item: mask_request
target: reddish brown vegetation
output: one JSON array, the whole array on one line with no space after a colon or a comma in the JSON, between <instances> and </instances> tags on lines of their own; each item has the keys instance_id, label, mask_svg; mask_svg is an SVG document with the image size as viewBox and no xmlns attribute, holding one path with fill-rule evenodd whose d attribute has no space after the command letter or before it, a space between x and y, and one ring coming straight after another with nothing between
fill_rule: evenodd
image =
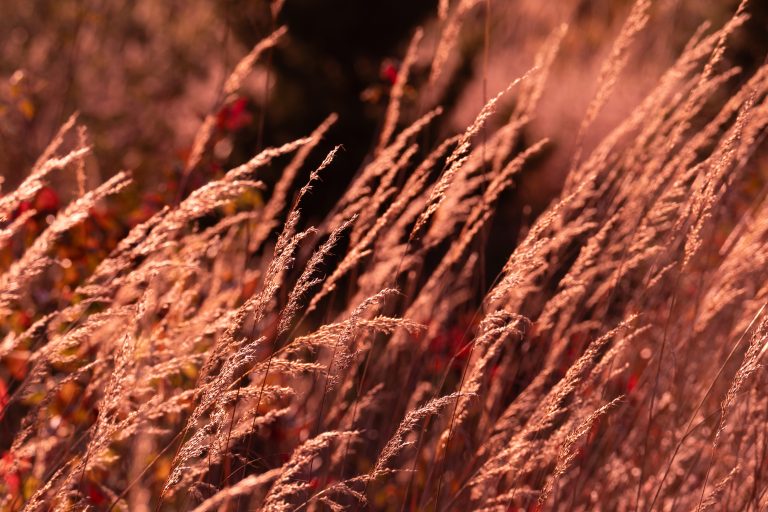
<instances>
[{"instance_id":1,"label":"reddish brown vegetation","mask_svg":"<svg viewBox=\"0 0 768 512\"><path fill-rule=\"evenodd\" d=\"M260 153L135 226L56 309L36 312L32 323L7 323L0 349L9 380L0 387L4 431L1 488L5 510L76 509L314 510L371 509L406 510L597 510L760 510L768 504L766 373L760 369L768 341L768 205L762 192L744 191L744 184L757 180L768 111L768 66L746 77L726 65L722 52L747 15L744 6L718 31L701 30L644 101L591 152L582 151L583 139L628 61L627 50L647 21L648 1L638 0L600 74L601 83L577 136L579 144L561 197L536 219L516 247L497 247L487 232L501 198L522 171L535 170L549 141L522 144L522 132L537 110L549 70L567 28L558 29L540 51L536 67L490 100L463 134L424 148L421 135L441 112L439 106L397 131L401 97L422 36L417 32L395 83L376 151L322 223L304 228L301 211L309 194L322 193L324 174L334 171L334 149L291 201L298 173L335 120L333 116L308 137ZM49 273L68 269L52 249L104 199L128 185L129 174L122 173L67 204L0 274L0 314L9 320L33 303L32 289ZM66 123L20 187L0 197L0 245L20 236L51 173L77 169L91 149L75 118ZM235 96L257 58L286 32L280 28L238 64L215 111L203 121L184 171L185 179L207 157L220 124L247 122ZM440 2L445 22L429 84L438 80L464 16L478 1ZM263 207L246 208L237 200L250 191L266 189L258 175L268 164L285 169ZM488 247L508 253L508 262L489 288L478 276ZM498 124L497 104L514 96L517 101L509 118Z\"/></svg>"}]
</instances>

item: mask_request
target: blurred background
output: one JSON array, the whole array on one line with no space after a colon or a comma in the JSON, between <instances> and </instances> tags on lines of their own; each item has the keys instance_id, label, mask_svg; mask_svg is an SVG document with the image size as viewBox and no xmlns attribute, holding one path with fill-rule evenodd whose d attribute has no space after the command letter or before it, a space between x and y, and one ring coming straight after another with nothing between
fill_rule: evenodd
<instances>
[{"instance_id":1,"label":"blurred background","mask_svg":"<svg viewBox=\"0 0 768 512\"><path fill-rule=\"evenodd\" d=\"M546 135L554 141L545 169L518 182L516 209L536 214L557 192L569 163L578 126L594 92L599 68L633 3L628 0L478 0L469 12L445 72L432 88L426 83L441 24L437 0L164 0L0 0L0 172L10 190L23 178L60 125L75 111L87 127L94 154L86 166L90 187L121 169L132 169L138 183L130 209L145 209L139 220L173 197L196 130L206 115L217 110L217 143L213 158L193 179L192 187L251 157L261 148L307 135L332 111L341 117L327 137L327 147L343 143L344 153L323 187L329 205L372 150L400 63L415 28L422 25L426 34L404 98L402 120L407 123L437 103L447 108L432 138L458 132L469 124L487 99L530 68L543 41L564 22L570 26L528 137L534 140ZM622 118L648 91L703 21L720 26L736 9L737 1L655 0L650 24L636 44L618 87L586 137L587 148ZM262 58L238 99L223 106L217 101L226 76L254 44L283 24L289 31L277 47ZM751 2L752 18L732 43L728 59L747 68L756 65L768 37L768 2ZM58 173L54 189L60 194L77 191L73 173ZM512 109L513 95L501 111ZM452 10L461 0L452 0L447 4ZM265 181L276 179L267 172Z\"/></svg>"}]
</instances>

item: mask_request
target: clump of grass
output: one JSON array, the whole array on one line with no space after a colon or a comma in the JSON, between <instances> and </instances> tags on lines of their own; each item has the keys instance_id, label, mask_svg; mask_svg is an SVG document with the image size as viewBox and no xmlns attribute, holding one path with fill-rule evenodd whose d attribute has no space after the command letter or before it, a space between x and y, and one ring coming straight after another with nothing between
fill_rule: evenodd
<instances>
[{"instance_id":1,"label":"clump of grass","mask_svg":"<svg viewBox=\"0 0 768 512\"><path fill-rule=\"evenodd\" d=\"M579 132L571 169L560 197L535 220L517 245L499 248L487 230L516 176L545 166L548 139L525 145L521 133L534 116L565 28L561 26L545 44L533 69L489 100L463 134L426 146L422 134L442 113L437 107L406 127L399 117L403 91L423 35L414 35L375 150L329 214L313 226L304 226L306 197L323 191L322 176L333 171L336 147L302 186L295 181L336 117L332 114L310 136L267 150L181 197L138 225L52 310L34 311L34 322L22 329L3 327L0 357L7 368L24 367L10 374L2 400L4 509L236 509L539 510L762 509L767 503L765 375L760 366L768 343L767 204L759 193L733 223L723 223L744 181L755 177L767 120L768 66L732 85L741 70L728 68L722 57L730 36L746 18L745 2L722 29L697 34L648 97L591 151L582 156L584 135L611 92L635 37L648 22L649 2L638 0L602 69L600 85ZM35 307L35 290L62 265L53 250L108 195L119 194L131 178L120 172L95 190L81 192L0 274L0 315ZM51 173L77 169L90 150L74 116L66 123L18 189L0 198L0 243L11 243L35 214L20 207L42 188ZM429 81L435 82L464 18L477 1L440 4L445 21ZM183 172L185 181L212 148L215 114L204 119ZM249 53L226 82L225 95L235 94L260 54L285 34L281 28ZM490 286L478 279L489 246L509 256ZM263 208L244 209L236 200L255 189L270 196ZM511 94L519 99L510 117L496 126L498 103ZM282 166L283 174L271 191L258 177L267 165Z\"/></svg>"}]
</instances>

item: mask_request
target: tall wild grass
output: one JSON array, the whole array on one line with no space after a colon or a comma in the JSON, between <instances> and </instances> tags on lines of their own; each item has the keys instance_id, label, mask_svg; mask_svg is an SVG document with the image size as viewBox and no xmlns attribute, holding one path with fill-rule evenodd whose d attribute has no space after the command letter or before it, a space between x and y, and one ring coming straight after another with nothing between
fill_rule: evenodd
<instances>
[{"instance_id":1,"label":"tall wild grass","mask_svg":"<svg viewBox=\"0 0 768 512\"><path fill-rule=\"evenodd\" d=\"M431 143L441 110L428 94L456 46L462 24L479 0L440 2L441 35L430 50L416 32L393 87L385 119L369 157L326 217L308 226L307 198L322 193L342 149L317 155L335 120L333 113L309 136L258 152L253 158L180 197L134 228L54 307L36 308L39 288L68 266L54 250L110 196L119 195L132 179L127 171L88 191L81 170L92 149L86 132L74 116L62 127L19 187L0 196L0 244L16 247L0 276L0 319L22 310L33 312L29 325L2 324L2 509L7 510L554 510L763 510L768 504L768 376L762 367L768 346L768 210L761 172L768 111L768 65L746 73L724 58L728 43L750 13L745 1L722 28L702 27L644 100L593 148L586 136L628 65L634 40L649 22L650 0L636 0L599 74L597 90L582 121L562 193L528 226L517 243L502 247L489 228L519 176L541 169L555 140L527 140L526 128L547 98L542 92L568 26L559 27L539 50L534 67L501 91L493 91L465 131ZM186 183L215 148L216 111L236 97L255 63L291 29L279 28L243 59L226 82L220 100L198 130L180 181ZM27 206L56 173L74 173L81 191L31 240L25 224L37 214ZM400 109L417 53L435 51L416 122L403 123ZM503 253L507 260L498 276L484 276L488 252ZM261 173L269 167L281 170L276 184L266 186ZM242 198L257 190L265 202L245 208Z\"/></svg>"}]
</instances>

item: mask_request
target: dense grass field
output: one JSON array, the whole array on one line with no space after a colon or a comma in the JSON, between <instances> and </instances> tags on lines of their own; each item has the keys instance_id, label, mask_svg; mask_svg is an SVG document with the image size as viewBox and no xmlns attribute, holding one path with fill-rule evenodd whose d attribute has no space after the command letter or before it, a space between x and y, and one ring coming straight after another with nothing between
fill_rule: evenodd
<instances>
[{"instance_id":1,"label":"dense grass field","mask_svg":"<svg viewBox=\"0 0 768 512\"><path fill-rule=\"evenodd\" d=\"M543 36L519 47L530 53L511 62L516 76L499 84L510 51L498 33L518 34L527 16L545 17L528 2L442 0L407 32L395 55L379 64L379 80L352 95L353 113L328 111L298 138L280 140L289 116L292 23L280 23L299 7L272 2L266 34L226 67L227 73L196 86L210 102L198 117L163 111L157 122L117 113L108 126L89 109L78 115L78 92L101 83L106 98L117 93L105 82L84 83L45 105L29 69L2 76L0 239L0 510L277 510L579 510L590 511L765 510L768 506L768 376L763 367L768 346L768 155L765 140L768 111L767 39L749 39L757 2L721 3L722 20L672 34L681 43L664 51L652 39L663 36L673 2L609 2L615 22L598 31L583 16L549 17ZM207 37L202 24L187 32L167 20L168 37ZM149 99L131 96L122 107L160 115ZM43 135L46 143L27 166L25 152ZM316 102L323 107L336 89L317 86ZM589 39L599 42L589 60L576 59ZM377 121L370 135L364 129L368 113ZM114 59L131 59L128 42ZM174 125L193 129L166 135Z\"/></svg>"}]
</instances>

